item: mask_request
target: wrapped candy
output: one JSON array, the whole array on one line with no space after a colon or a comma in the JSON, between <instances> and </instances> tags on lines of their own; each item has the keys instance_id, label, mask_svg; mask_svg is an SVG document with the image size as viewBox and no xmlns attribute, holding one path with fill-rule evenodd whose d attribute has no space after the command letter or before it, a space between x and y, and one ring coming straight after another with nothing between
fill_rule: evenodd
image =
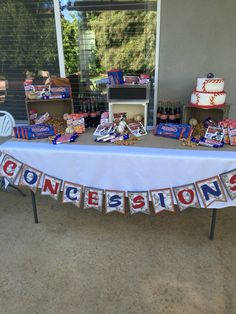
<instances>
[{"instance_id":1,"label":"wrapped candy","mask_svg":"<svg viewBox=\"0 0 236 314\"><path fill-rule=\"evenodd\" d=\"M73 142L78 138L78 133L73 133L72 135L70 134L66 134L62 135L60 134L56 135L54 139L53 138L52 142L54 145L59 144Z\"/></svg>"}]
</instances>

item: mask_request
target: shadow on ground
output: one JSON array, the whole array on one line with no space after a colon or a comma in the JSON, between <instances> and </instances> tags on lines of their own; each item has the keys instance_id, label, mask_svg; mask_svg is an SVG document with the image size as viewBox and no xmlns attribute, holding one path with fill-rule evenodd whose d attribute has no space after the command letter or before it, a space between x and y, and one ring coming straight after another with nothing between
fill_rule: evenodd
<instances>
[{"instance_id":1,"label":"shadow on ground","mask_svg":"<svg viewBox=\"0 0 236 314\"><path fill-rule=\"evenodd\" d=\"M157 217L141 215L132 216L115 214L107 215L99 213L94 210L82 210L70 205L63 205L49 198L37 195L40 222L37 226L33 222L29 192L25 190L27 194L26 198L20 196L15 192L8 193L0 192L0 263L1 267L0 278L0 314L89 314L102 313L121 314L132 313L136 314L177 313L235 313L236 303L234 290L236 269L235 264L236 253L235 246L236 235L235 230L235 208L219 209L215 241L208 240L211 216L211 211L206 209L190 209L180 214L163 213Z\"/></svg>"}]
</instances>

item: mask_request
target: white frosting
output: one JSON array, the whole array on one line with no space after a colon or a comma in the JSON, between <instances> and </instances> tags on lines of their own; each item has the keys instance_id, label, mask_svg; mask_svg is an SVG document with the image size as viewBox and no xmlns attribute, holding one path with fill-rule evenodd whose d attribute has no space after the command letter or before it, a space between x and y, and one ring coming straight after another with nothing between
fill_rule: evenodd
<instances>
[{"instance_id":1,"label":"white frosting","mask_svg":"<svg viewBox=\"0 0 236 314\"><path fill-rule=\"evenodd\" d=\"M224 90L224 79L222 78L198 78L197 81L196 91L203 92L223 92Z\"/></svg>"},{"instance_id":2,"label":"white frosting","mask_svg":"<svg viewBox=\"0 0 236 314\"><path fill-rule=\"evenodd\" d=\"M195 91L192 93L191 100L191 104L199 106L204 106L208 107L212 106L212 107L216 106L223 105L225 104L226 94L225 92L217 93L206 93Z\"/></svg>"}]
</instances>

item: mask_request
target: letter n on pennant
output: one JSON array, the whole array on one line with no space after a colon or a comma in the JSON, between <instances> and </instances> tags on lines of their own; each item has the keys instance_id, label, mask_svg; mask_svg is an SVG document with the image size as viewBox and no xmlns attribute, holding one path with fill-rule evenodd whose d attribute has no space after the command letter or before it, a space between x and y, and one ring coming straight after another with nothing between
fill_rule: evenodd
<instances>
[{"instance_id":1,"label":"letter n on pennant","mask_svg":"<svg viewBox=\"0 0 236 314\"><path fill-rule=\"evenodd\" d=\"M202 199L205 207L207 207L213 203L216 202L227 202L226 196L224 192L223 187L218 176L216 176L204 180L198 181L196 183L198 189Z\"/></svg>"},{"instance_id":2,"label":"letter n on pennant","mask_svg":"<svg viewBox=\"0 0 236 314\"><path fill-rule=\"evenodd\" d=\"M29 165L24 165L22 169L21 175L20 178L20 185L29 187L32 191L36 192L37 189L40 182L40 181L42 174L43 173L33 168L28 166Z\"/></svg>"},{"instance_id":3,"label":"letter n on pennant","mask_svg":"<svg viewBox=\"0 0 236 314\"><path fill-rule=\"evenodd\" d=\"M14 183L21 169L23 164L14 158L9 155L6 154L3 158L0 167L0 176L4 177L12 184Z\"/></svg>"},{"instance_id":4,"label":"letter n on pennant","mask_svg":"<svg viewBox=\"0 0 236 314\"><path fill-rule=\"evenodd\" d=\"M47 195L52 197L53 199L58 200L60 194L62 182L62 180L56 178L45 174L43 180L42 188L41 193L41 195Z\"/></svg>"},{"instance_id":5,"label":"letter n on pennant","mask_svg":"<svg viewBox=\"0 0 236 314\"><path fill-rule=\"evenodd\" d=\"M170 188L168 188L164 189L150 190L151 197L155 214L157 214L163 211L166 211L175 212L174 205L174 203L172 193Z\"/></svg>"},{"instance_id":6,"label":"letter n on pennant","mask_svg":"<svg viewBox=\"0 0 236 314\"><path fill-rule=\"evenodd\" d=\"M173 189L177 202L180 211L182 211L190 207L200 208L200 205L196 189L194 183L186 185L175 187Z\"/></svg>"},{"instance_id":7,"label":"letter n on pennant","mask_svg":"<svg viewBox=\"0 0 236 314\"><path fill-rule=\"evenodd\" d=\"M236 169L233 170L225 173L220 174L220 177L228 194L231 199L232 200L236 198Z\"/></svg>"},{"instance_id":8,"label":"letter n on pennant","mask_svg":"<svg viewBox=\"0 0 236 314\"><path fill-rule=\"evenodd\" d=\"M62 202L65 203L73 203L75 206L80 207L81 203L82 194L83 186L78 184L76 184L69 182L64 182L63 193L63 197Z\"/></svg>"},{"instance_id":9,"label":"letter n on pennant","mask_svg":"<svg viewBox=\"0 0 236 314\"><path fill-rule=\"evenodd\" d=\"M106 190L105 193L105 197L106 205L105 207L106 213L117 212L124 214L125 212L125 193L124 191Z\"/></svg>"},{"instance_id":10,"label":"letter n on pennant","mask_svg":"<svg viewBox=\"0 0 236 314\"><path fill-rule=\"evenodd\" d=\"M85 187L84 190L84 208L94 208L99 211L102 211L103 205L103 197L104 191L100 189Z\"/></svg>"},{"instance_id":11,"label":"letter n on pennant","mask_svg":"<svg viewBox=\"0 0 236 314\"><path fill-rule=\"evenodd\" d=\"M129 205L131 214L141 213L150 214L149 203L148 193L147 191L135 192L129 191L128 194Z\"/></svg>"}]
</instances>

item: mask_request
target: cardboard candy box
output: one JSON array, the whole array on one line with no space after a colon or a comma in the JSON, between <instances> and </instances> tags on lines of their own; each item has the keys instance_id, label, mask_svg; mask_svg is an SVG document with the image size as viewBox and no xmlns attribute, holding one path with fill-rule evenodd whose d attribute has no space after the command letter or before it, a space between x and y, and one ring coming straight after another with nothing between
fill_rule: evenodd
<instances>
[{"instance_id":1,"label":"cardboard candy box","mask_svg":"<svg viewBox=\"0 0 236 314\"><path fill-rule=\"evenodd\" d=\"M51 126L50 125L38 124L39 125L23 126L14 127L13 132L14 130L14 136L17 138L32 140L33 139L38 139L47 138L50 136L51 136L55 135L55 129Z\"/></svg>"}]
</instances>

